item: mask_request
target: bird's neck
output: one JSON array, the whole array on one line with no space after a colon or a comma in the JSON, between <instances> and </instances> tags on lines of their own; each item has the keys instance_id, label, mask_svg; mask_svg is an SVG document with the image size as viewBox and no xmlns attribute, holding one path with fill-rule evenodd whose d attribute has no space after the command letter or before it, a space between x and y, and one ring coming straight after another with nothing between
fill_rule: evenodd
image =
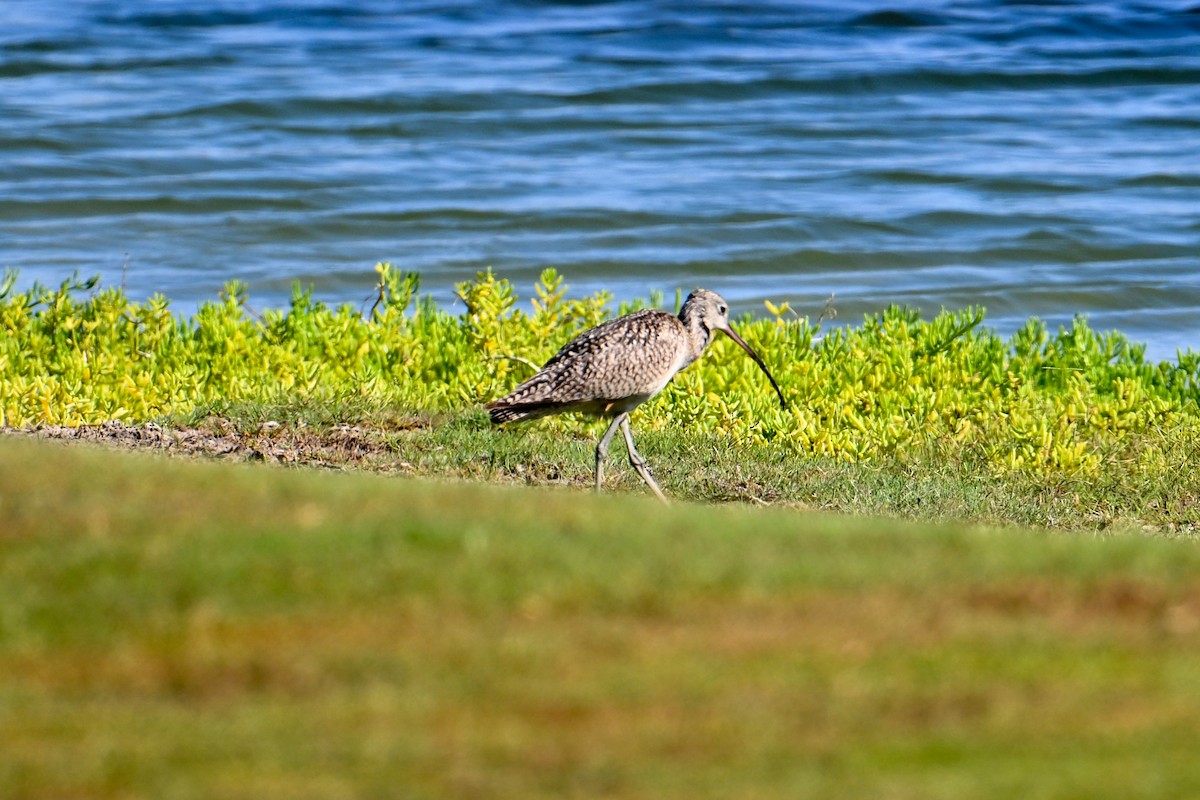
<instances>
[{"instance_id":1,"label":"bird's neck","mask_svg":"<svg viewBox=\"0 0 1200 800\"><path fill-rule=\"evenodd\" d=\"M694 361L701 355L713 338L715 332L707 327L698 316L686 315L681 315L681 320L687 333L687 338L690 351L688 362Z\"/></svg>"}]
</instances>

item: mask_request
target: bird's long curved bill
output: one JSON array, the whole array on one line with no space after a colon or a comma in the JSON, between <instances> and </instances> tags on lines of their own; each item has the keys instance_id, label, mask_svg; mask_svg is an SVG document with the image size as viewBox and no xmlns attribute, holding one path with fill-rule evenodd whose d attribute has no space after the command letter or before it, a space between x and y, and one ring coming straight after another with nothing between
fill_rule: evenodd
<instances>
[{"instance_id":1,"label":"bird's long curved bill","mask_svg":"<svg viewBox=\"0 0 1200 800\"><path fill-rule=\"evenodd\" d=\"M731 327L719 328L737 343L756 363L762 370L769 380L779 397L782 409L787 410L787 405L783 393L762 359Z\"/></svg>"}]
</instances>

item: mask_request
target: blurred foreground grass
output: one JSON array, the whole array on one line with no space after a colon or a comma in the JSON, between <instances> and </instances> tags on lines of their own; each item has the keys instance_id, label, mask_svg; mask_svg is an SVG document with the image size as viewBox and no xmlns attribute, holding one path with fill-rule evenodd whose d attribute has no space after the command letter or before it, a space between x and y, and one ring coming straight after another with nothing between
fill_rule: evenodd
<instances>
[{"instance_id":1,"label":"blurred foreground grass","mask_svg":"<svg viewBox=\"0 0 1200 800\"><path fill-rule=\"evenodd\" d=\"M0 436L0 785L6 798L374 797L849 798L1156 798L1200 795L1200 670L1200 553L1192 542L1125 534L1106 537L962 528L740 507L663 507L647 498L189 462Z\"/></svg>"}]
</instances>

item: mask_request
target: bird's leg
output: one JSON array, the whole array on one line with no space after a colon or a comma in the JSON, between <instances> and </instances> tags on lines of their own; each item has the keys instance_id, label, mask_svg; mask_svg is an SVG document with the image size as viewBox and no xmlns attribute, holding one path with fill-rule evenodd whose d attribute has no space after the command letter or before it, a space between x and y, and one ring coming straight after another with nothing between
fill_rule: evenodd
<instances>
[{"instance_id":1,"label":"bird's leg","mask_svg":"<svg viewBox=\"0 0 1200 800\"><path fill-rule=\"evenodd\" d=\"M644 481L664 504L670 503L659 487L651 474L647 463L635 448L628 417L628 413L620 418L620 427L626 443L630 463Z\"/></svg>"},{"instance_id":2,"label":"bird's leg","mask_svg":"<svg viewBox=\"0 0 1200 800\"><path fill-rule=\"evenodd\" d=\"M601 489L603 478L603 462L606 456L609 445L611 441L622 421L628 417L628 413L623 413L616 416L598 443L595 452L596 457L595 470L595 489L598 493Z\"/></svg>"}]
</instances>

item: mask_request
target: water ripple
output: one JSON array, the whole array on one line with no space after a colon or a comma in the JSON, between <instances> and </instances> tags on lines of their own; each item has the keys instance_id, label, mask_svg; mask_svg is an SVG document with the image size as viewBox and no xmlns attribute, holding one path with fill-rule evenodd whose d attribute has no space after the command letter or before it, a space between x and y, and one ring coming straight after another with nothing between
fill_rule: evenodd
<instances>
[{"instance_id":1,"label":"water ripple","mask_svg":"<svg viewBox=\"0 0 1200 800\"><path fill-rule=\"evenodd\" d=\"M308 282L330 303L369 296L373 262L384 259L421 272L434 298L454 304L453 283L489 266L527 287L543 267L558 267L582 293L608 288L621 299L706 284L727 293L739 312L759 310L763 299L785 300L815 318L831 293L845 323L900 301L926 310L984 304L1001 331L1035 314L1058 324L1084 313L1099 327L1119 326L1163 357L1200 343L1200 54L1200 6L1170 2L1041 4L940 0L920 6L853 0L813 2L493 2L261 0L203 6L181 0L6 0L0 59L0 266L20 268L23 282L57 282L71 269L100 273L142 297L161 290L187 309L232 277L249 281L259 306L286 302L293 279Z\"/></svg>"}]
</instances>

